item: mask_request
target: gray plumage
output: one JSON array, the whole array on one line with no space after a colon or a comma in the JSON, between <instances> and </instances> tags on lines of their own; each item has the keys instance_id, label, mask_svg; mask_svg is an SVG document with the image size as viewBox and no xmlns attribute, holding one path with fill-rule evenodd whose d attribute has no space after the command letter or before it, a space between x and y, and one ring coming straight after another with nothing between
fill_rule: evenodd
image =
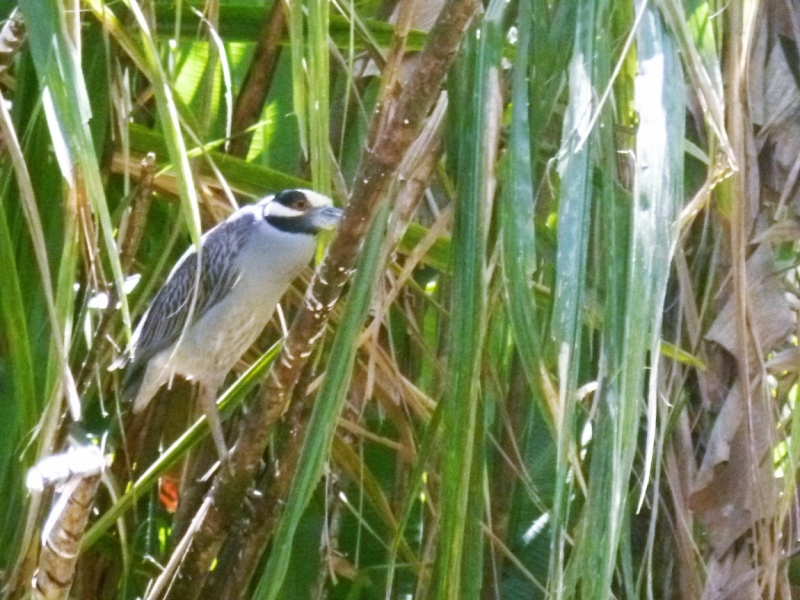
<instances>
[{"instance_id":1,"label":"gray plumage","mask_svg":"<svg viewBox=\"0 0 800 600\"><path fill-rule=\"evenodd\" d=\"M133 400L134 414L143 411L160 387L178 374L199 383L201 405L209 421L221 457L226 453L223 436L215 401L217 391L234 365L259 336L289 284L310 261L316 247L315 233L335 226L342 212L332 207L329 198L307 190L289 190L241 209L201 237L200 274L197 280L198 255L194 246L188 249L175 266L135 330L128 353L130 362L123 383L123 398Z\"/></svg>"}]
</instances>

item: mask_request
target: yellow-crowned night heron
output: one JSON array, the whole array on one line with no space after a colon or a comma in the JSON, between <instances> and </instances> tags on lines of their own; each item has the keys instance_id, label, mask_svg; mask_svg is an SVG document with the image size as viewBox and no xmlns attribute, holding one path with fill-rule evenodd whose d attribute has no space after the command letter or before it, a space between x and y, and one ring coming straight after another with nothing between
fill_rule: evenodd
<instances>
[{"instance_id":1,"label":"yellow-crowned night heron","mask_svg":"<svg viewBox=\"0 0 800 600\"><path fill-rule=\"evenodd\" d=\"M316 247L315 235L322 230L336 227L342 212L333 206L330 199L313 191L298 189L285 191L239 210L202 236L199 280L197 273L198 255L194 246L188 249L175 266L135 330L128 353L129 363L123 382L123 398L133 400L134 414L144 410L159 388L176 374L199 383L200 404L207 417L220 458L227 453L215 399L217 393L227 374L264 328L289 284L310 261Z\"/></svg>"}]
</instances>

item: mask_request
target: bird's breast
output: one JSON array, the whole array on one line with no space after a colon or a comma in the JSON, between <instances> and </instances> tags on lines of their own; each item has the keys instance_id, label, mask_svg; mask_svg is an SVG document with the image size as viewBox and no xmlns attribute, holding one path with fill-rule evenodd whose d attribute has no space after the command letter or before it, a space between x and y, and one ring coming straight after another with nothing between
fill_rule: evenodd
<instances>
[{"instance_id":1,"label":"bird's breast","mask_svg":"<svg viewBox=\"0 0 800 600\"><path fill-rule=\"evenodd\" d=\"M316 240L313 236L295 233L284 233L265 224L265 229L250 237L246 245L239 254L238 265L243 278L262 288L276 286L285 288L311 260L316 248Z\"/></svg>"}]
</instances>

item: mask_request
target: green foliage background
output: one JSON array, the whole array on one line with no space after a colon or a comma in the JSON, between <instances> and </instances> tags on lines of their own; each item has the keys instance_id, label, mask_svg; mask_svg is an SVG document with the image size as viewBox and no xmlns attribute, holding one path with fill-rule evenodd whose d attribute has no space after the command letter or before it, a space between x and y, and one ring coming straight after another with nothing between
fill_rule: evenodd
<instances>
[{"instance_id":1,"label":"green foliage background","mask_svg":"<svg viewBox=\"0 0 800 600\"><path fill-rule=\"evenodd\" d=\"M776 56L799 41L780 29L776 2L575 0L491 0L475 17L446 80L447 99L432 113L425 132L434 142L414 145L362 249L358 269L295 395L314 398L313 411L290 410L271 442L261 482L275 516L248 584L225 582L223 554L207 585L228 598L682 598L791 597L795 463L796 336L784 323L795 307L797 253L794 181L779 164L777 185L765 175L776 155L755 154L800 136L791 118L771 122L784 141L763 142L770 93L752 85L763 43ZM66 450L68 431L114 455L120 443L119 373L107 370L128 342L133 325L184 248L241 203L290 187L313 187L346 204L385 78L380 72L398 33L388 19L395 2L291 1L278 43L280 54L244 156L230 154L231 119L274 6L265 0L206 2L20 0L28 37L5 58L0 197L0 564L7 598L24 595L52 495L30 496L24 474L44 456ZM174 517L159 494L165 474L203 441L203 425L196 425L135 481L103 479L72 591L79 598L141 597L174 551ZM225 405L237 419L275 355L281 327L272 325L231 379ZM427 39L419 0L399 68L401 86ZM149 213L138 226L130 214L142 197L140 160L155 153ZM297 451L285 490L268 475L287 447ZM289 321L307 284L304 276L283 303ZM746 515L726 521L723 507L744 502ZM716 463L711 451L723 437L733 451ZM780 96L798 107L800 80ZM746 479L744 499L724 486ZM729 309L729 334L712 333ZM133 274L142 277L130 293L118 293ZM135 250L129 262L119 251L128 244ZM18 5L0 1L2 17ZM181 429L163 436L165 450ZM755 265L756 245L768 258ZM125 241L139 225L142 238ZM306 436L293 447L292 431Z\"/></svg>"}]
</instances>

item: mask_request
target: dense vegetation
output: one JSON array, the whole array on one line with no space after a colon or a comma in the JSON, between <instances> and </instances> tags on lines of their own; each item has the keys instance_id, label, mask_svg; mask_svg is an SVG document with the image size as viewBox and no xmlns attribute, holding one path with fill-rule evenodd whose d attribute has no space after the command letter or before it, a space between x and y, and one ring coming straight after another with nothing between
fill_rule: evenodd
<instances>
[{"instance_id":1,"label":"dense vegetation","mask_svg":"<svg viewBox=\"0 0 800 600\"><path fill-rule=\"evenodd\" d=\"M21 0L0 2L0 17L8 17L0 45L0 573L6 599L24 597L47 551L41 540L64 525L45 525L60 495L80 498L61 512L89 518L74 576L62 582L76 598L690 598L792 598L798 535L796 498L798 341L800 201L800 6L793 1L461 0L298 0L116 1ZM221 404L234 454L219 467L190 385L177 380L140 419L119 398L121 371L112 369L151 298L185 248L239 205L292 186L314 188L348 209L341 228L321 243L316 272L304 272L282 302L282 311L230 376ZM107 467L39 491L25 489L26 474L45 457L92 445Z\"/></svg>"}]
</instances>

